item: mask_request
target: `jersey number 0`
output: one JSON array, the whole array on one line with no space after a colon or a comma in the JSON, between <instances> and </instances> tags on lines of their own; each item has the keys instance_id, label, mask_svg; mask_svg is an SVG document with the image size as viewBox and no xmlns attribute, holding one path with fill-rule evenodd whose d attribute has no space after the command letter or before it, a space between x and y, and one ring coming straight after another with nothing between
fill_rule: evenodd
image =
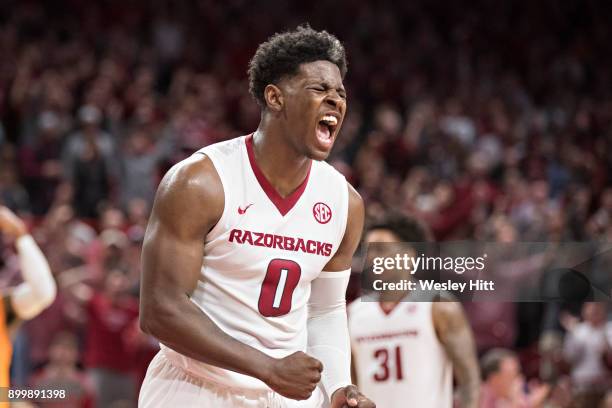
<instances>
[{"instance_id":1,"label":"jersey number 0","mask_svg":"<svg viewBox=\"0 0 612 408\"><path fill-rule=\"evenodd\" d=\"M269 317L277 317L287 314L291 309L293 293L300 279L301 271L300 265L293 261L284 259L272 259L268 265L266 274L261 289L258 305L259 312L264 316Z\"/></svg>"}]
</instances>

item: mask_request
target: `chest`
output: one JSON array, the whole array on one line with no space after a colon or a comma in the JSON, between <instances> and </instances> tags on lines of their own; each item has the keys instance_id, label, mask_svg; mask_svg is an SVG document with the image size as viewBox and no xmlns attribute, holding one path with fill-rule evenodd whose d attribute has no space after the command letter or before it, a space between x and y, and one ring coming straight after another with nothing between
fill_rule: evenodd
<instances>
[{"instance_id":1,"label":"chest","mask_svg":"<svg viewBox=\"0 0 612 408\"><path fill-rule=\"evenodd\" d=\"M385 343L410 343L422 340L429 340L431 325L431 318L423 304L415 303L401 303L392 310L384 311L378 303L369 303L358 312L350 317L350 323L351 335L359 347L372 348Z\"/></svg>"},{"instance_id":2,"label":"chest","mask_svg":"<svg viewBox=\"0 0 612 408\"><path fill-rule=\"evenodd\" d=\"M266 193L260 184L249 179L247 174L240 179L236 179L226 193L227 200L223 216L215 231L208 236L205 245L205 264L213 266L218 263L220 268L231 270L245 278L256 278L277 264L292 265L291 270L299 270L302 277L311 280L322 270L336 252L343 238L347 215L341 193L330 194L316 177L311 177L300 196L277 200L271 192Z\"/></svg>"}]
</instances>

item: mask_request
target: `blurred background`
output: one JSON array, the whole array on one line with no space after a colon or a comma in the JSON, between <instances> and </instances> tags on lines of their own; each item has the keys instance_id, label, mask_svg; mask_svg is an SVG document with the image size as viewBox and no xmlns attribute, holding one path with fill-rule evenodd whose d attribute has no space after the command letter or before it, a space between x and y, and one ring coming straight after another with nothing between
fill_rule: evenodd
<instances>
[{"instance_id":1,"label":"blurred background","mask_svg":"<svg viewBox=\"0 0 612 408\"><path fill-rule=\"evenodd\" d=\"M60 289L56 302L40 316L22 325L15 337L12 382L17 385L66 384L80 390L79 397L58 406L91 407L129 407L149 361L158 349L155 341L139 332L137 325L140 247L156 186L166 169L203 146L256 130L260 110L248 93L246 67L258 44L275 32L291 29L304 22L336 34L346 46L350 66L345 82L349 97L349 112L329 162L345 175L365 199L368 220L375 220L394 210L415 215L430 226L438 240L541 241L579 241L608 242L612 240L612 96L611 9L606 1L382 1L343 0L307 2L226 0L222 1L109 0L97 1L0 1L0 201L24 217L49 260ZM605 354L612 346L612 331L607 304L465 304L481 354L496 346L515 351L526 379L551 383L549 406L598 407L611 385L611 365ZM16 258L7 242L0 257L0 289L14 286L19 278ZM607 348L595 348L574 332L585 325L595 333L609 332ZM540 273L539 265L524 273Z\"/></svg>"}]
</instances>

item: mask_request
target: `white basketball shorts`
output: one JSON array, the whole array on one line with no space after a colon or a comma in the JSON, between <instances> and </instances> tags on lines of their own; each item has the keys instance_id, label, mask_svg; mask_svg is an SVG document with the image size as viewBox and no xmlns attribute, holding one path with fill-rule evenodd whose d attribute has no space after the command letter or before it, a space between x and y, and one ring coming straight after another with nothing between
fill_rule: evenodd
<instances>
[{"instance_id":1,"label":"white basketball shorts","mask_svg":"<svg viewBox=\"0 0 612 408\"><path fill-rule=\"evenodd\" d=\"M286 398L270 390L264 391L245 390L238 388L232 388L217 384L196 376L175 365L160 351L150 363L139 395L138 408L194 407L203 408L322 408L326 405L322 391L317 387L310 399L303 401L297 401Z\"/></svg>"}]
</instances>

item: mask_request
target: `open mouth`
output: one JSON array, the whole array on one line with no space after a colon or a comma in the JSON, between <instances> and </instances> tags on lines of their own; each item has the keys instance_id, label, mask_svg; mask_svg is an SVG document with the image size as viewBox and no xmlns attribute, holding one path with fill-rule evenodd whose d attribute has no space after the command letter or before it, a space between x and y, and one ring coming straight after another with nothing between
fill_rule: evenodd
<instances>
[{"instance_id":1,"label":"open mouth","mask_svg":"<svg viewBox=\"0 0 612 408\"><path fill-rule=\"evenodd\" d=\"M320 142L326 145L331 144L336 129L338 125L338 120L335 116L331 115L326 115L318 121L317 130L317 136Z\"/></svg>"}]
</instances>

